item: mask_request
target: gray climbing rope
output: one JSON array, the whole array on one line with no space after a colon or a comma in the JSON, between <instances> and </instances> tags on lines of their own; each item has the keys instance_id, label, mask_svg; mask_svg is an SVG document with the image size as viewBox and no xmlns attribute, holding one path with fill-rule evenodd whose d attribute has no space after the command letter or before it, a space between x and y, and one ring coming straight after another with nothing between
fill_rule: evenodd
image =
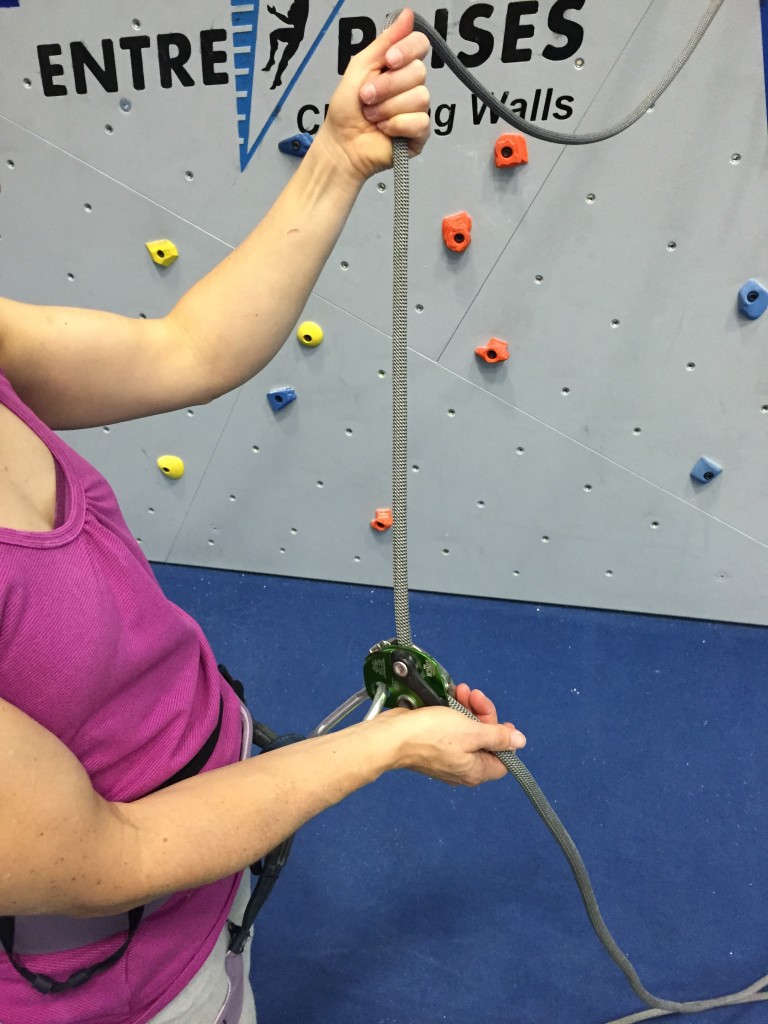
<instances>
[{"instance_id":1,"label":"gray climbing rope","mask_svg":"<svg viewBox=\"0 0 768 1024\"><path fill-rule=\"evenodd\" d=\"M601 131L584 133L579 135L553 131L524 119L505 106L468 71L434 27L419 14L414 13L414 28L427 36L434 50L465 86L486 104L492 112L506 122L536 139L559 144L580 145L600 142L619 134L629 128L649 110L666 90L685 65L703 37L725 0L712 0L680 55L655 88L625 117L613 126ZM386 18L386 26L392 24L402 11L398 11Z\"/></svg>"},{"instance_id":2,"label":"gray climbing rope","mask_svg":"<svg viewBox=\"0 0 768 1024\"><path fill-rule=\"evenodd\" d=\"M531 774L513 751L496 753L495 755L515 778L565 855L575 879L591 924L602 945L625 976L636 995L653 1010L615 1020L609 1024L627 1024L669 1014L701 1012L718 1007L768 999L768 992L758 992L768 985L768 974L747 988L726 996L703 1000L682 1002L661 999L653 995L645 988L630 961L618 946L602 918L586 868L575 844ZM474 720L474 715L453 698L449 697L449 706Z\"/></svg>"},{"instance_id":3,"label":"gray climbing rope","mask_svg":"<svg viewBox=\"0 0 768 1024\"><path fill-rule=\"evenodd\" d=\"M401 643L412 644L408 587L407 534L407 440L408 436L407 367L407 308L408 272L409 193L408 146L406 139L395 139L393 146L395 219L394 224L393 331L392 358L393 434L392 453L393 485L393 581L395 617L397 638Z\"/></svg>"},{"instance_id":4,"label":"gray climbing rope","mask_svg":"<svg viewBox=\"0 0 768 1024\"><path fill-rule=\"evenodd\" d=\"M409 603L407 555L407 305L409 190L408 144L406 139L394 139L393 149L395 211L394 244L393 342L393 581L397 641L412 645ZM530 773L513 751L495 754L521 787L563 852L574 876L591 924L602 945L627 979L634 992L650 1009L614 1020L609 1024L632 1024L670 1014L701 1012L718 1007L768 1000L768 974L747 988L722 997L693 1001L671 1001L654 996L645 988L630 961L617 944L602 918L586 868L575 844ZM418 15L414 16L416 28L426 33L444 61L471 90L506 121L539 139L566 144L586 144L604 140L630 127L661 95L686 64L724 0L713 0L681 55L656 89L629 115L609 130L578 136L548 131L523 120L504 107L468 72L428 23ZM475 720L474 715L451 697L448 703L453 709ZM396 19L396 14L389 17L387 25Z\"/></svg>"}]
</instances>

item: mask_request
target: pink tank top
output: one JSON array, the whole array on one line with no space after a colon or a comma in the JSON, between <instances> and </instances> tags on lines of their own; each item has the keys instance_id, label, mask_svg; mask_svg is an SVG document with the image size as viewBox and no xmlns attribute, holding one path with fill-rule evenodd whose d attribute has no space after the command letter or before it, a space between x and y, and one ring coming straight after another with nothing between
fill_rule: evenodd
<instances>
[{"instance_id":1,"label":"pink tank top","mask_svg":"<svg viewBox=\"0 0 768 1024\"><path fill-rule=\"evenodd\" d=\"M0 400L46 443L57 465L57 508L55 529L47 534L0 529L0 695L56 735L82 762L96 791L108 801L132 801L148 793L186 764L214 730L223 698L223 719L218 743L204 770L210 770L239 760L242 734L240 702L218 672L216 659L198 624L164 596L144 555L127 526L108 482L22 403L0 371ZM206 960L223 928L241 876L237 875L206 886L176 894L143 920L121 960L75 991L41 995L13 969L0 949L0 1021L12 1024L144 1024L176 996ZM72 951L18 957L25 968L61 979L106 958L123 943L125 932Z\"/></svg>"}]
</instances>

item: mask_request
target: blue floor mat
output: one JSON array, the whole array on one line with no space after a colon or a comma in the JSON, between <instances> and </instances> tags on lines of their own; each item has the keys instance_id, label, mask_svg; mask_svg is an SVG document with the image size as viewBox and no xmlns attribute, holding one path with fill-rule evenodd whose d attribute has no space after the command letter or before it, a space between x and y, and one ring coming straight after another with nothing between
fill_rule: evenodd
<instances>
[{"instance_id":1,"label":"blue floor mat","mask_svg":"<svg viewBox=\"0 0 768 1024\"><path fill-rule=\"evenodd\" d=\"M605 921L651 991L667 999L703 999L745 987L768 971L766 778L768 630L761 628L419 593L411 595L414 640L442 662L455 679L483 688L529 738L523 758L578 845L591 877ZM453 789L410 772L395 772L303 827L283 876L257 923L251 972L261 1024L597 1024L642 1007L591 931L569 868L555 843L512 778L471 790ZM391 591L382 589L159 565L154 570L167 595L200 621L217 655L245 683L252 712L279 731L308 731L362 684L361 665L370 645L394 634ZM666 1019L711 1024L766 1024L768 1003Z\"/></svg>"}]
</instances>

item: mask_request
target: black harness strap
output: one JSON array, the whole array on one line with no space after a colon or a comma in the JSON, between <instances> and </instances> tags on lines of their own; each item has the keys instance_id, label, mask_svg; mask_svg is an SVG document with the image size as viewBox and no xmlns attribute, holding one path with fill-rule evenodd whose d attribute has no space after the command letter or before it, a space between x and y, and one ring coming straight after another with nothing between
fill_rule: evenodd
<instances>
[{"instance_id":1,"label":"black harness strap","mask_svg":"<svg viewBox=\"0 0 768 1024\"><path fill-rule=\"evenodd\" d=\"M214 752L221 730L223 717L224 701L220 696L218 719L216 725L203 745L195 755L180 769L171 777L149 792L154 793L179 782L199 774Z\"/></svg>"},{"instance_id":2,"label":"black harness strap","mask_svg":"<svg viewBox=\"0 0 768 1024\"><path fill-rule=\"evenodd\" d=\"M14 969L41 994L50 994L72 990L81 986L92 977L106 970L119 960L125 952L134 935L143 915L144 907L140 906L129 911L128 916L129 925L126 939L118 949L103 961L89 967L78 970L62 981L58 981L43 973L33 973L19 963L13 955L13 948L15 925L14 917L4 916L0 918L0 940Z\"/></svg>"},{"instance_id":3,"label":"black harness strap","mask_svg":"<svg viewBox=\"0 0 768 1024\"><path fill-rule=\"evenodd\" d=\"M258 877L243 915L242 923L238 926L231 921L227 924L231 935L229 950L236 954L242 954L256 917L268 898L289 856L295 835L291 835L257 862L251 865L251 872ZM257 721L253 721L253 741L264 754L307 738L295 733L279 735L266 725ZM241 682L232 678L225 666L219 665L219 670L244 703L244 689Z\"/></svg>"}]
</instances>

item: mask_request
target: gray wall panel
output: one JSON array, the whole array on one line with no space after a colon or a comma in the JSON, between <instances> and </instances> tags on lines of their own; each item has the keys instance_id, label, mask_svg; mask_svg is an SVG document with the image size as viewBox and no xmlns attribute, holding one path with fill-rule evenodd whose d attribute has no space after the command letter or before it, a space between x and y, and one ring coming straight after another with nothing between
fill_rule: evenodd
<instances>
[{"instance_id":1,"label":"gray wall panel","mask_svg":"<svg viewBox=\"0 0 768 1024\"><path fill-rule=\"evenodd\" d=\"M736 293L746 278L765 275L768 212L756 198L764 189L768 152L763 94L745 88L745 66L760 67L760 38L737 5L725 6L693 60L655 110L629 132L601 146L569 150L455 334L441 363L680 497L706 509L764 543L766 486L758 458L768 424L762 408L768 401L765 345L768 323L746 321L736 310ZM486 338L489 308L497 321L506 315L514 355L502 368L488 368L472 357L473 346ZM699 455L709 455L727 468L712 488L693 485L687 474ZM715 56L727 50L728 41L745 59L724 87ZM629 98L617 89L609 102L614 109L626 109ZM680 131L683 124L697 124L697 131Z\"/></svg>"}]
</instances>

